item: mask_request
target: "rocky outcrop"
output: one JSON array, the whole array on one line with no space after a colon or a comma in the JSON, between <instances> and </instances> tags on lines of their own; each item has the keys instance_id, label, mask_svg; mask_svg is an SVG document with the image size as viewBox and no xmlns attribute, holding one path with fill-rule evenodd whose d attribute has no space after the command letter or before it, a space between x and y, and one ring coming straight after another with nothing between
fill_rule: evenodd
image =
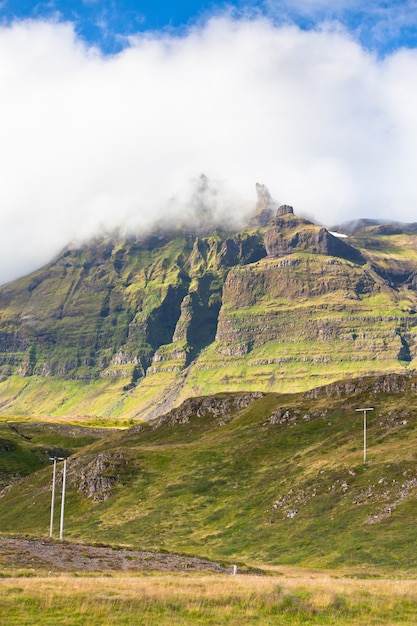
<instances>
[{"instance_id":1,"label":"rocky outcrop","mask_svg":"<svg viewBox=\"0 0 417 626\"><path fill-rule=\"evenodd\" d=\"M283 206L278 209L276 218L272 221L265 235L265 246L268 256L281 257L299 251L305 251L310 253L338 257L362 264L366 261L360 252L339 238L332 235L327 229L319 227L306 220L294 216L292 207Z\"/></svg>"},{"instance_id":2,"label":"rocky outcrop","mask_svg":"<svg viewBox=\"0 0 417 626\"><path fill-rule=\"evenodd\" d=\"M374 377L362 377L354 379L342 381L319 387L306 393L306 397L311 398L348 396L361 394L367 392L368 394L391 393L403 393L407 391L417 392L417 379L415 375L409 374L393 374L395 373Z\"/></svg>"},{"instance_id":3,"label":"rocky outcrop","mask_svg":"<svg viewBox=\"0 0 417 626\"><path fill-rule=\"evenodd\" d=\"M184 424L189 422L191 418L200 418L209 415L216 419L219 419L219 426L222 426L232 419L234 413L246 407L253 402L264 395L260 392L251 393L233 394L225 396L214 396L199 398L191 398L183 402L180 407L173 410L154 421L151 425L154 430L162 426L172 426L178 424Z\"/></svg>"},{"instance_id":4,"label":"rocky outcrop","mask_svg":"<svg viewBox=\"0 0 417 626\"><path fill-rule=\"evenodd\" d=\"M249 219L249 228L262 228L268 226L273 216L277 206L275 200L274 202L269 191L265 185L256 182L257 203L254 215Z\"/></svg>"},{"instance_id":5,"label":"rocky outcrop","mask_svg":"<svg viewBox=\"0 0 417 626\"><path fill-rule=\"evenodd\" d=\"M112 494L113 490L117 484L122 484L129 472L128 463L126 458L122 453L112 452L104 452L90 458L85 456L78 459L74 459L69 466L68 473L68 481L77 488L78 493L96 502L101 502L107 500Z\"/></svg>"},{"instance_id":6,"label":"rocky outcrop","mask_svg":"<svg viewBox=\"0 0 417 626\"><path fill-rule=\"evenodd\" d=\"M236 413L264 395L262 392L253 392L251 393L244 393L223 395L186 399L179 407L175 408L158 418L148 422L147 427L156 430L162 427L173 426L189 423L193 419L197 420L209 416L217 421L218 426L223 426L231 420ZM128 434L134 434L143 430L143 426L139 425L131 428Z\"/></svg>"}]
</instances>

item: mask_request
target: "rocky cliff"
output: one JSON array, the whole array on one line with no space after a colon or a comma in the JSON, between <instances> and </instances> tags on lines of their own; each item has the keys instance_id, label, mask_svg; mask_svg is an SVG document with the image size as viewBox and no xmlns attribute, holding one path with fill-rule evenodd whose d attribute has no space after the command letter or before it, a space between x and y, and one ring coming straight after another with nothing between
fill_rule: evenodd
<instances>
[{"instance_id":1,"label":"rocky cliff","mask_svg":"<svg viewBox=\"0 0 417 626\"><path fill-rule=\"evenodd\" d=\"M41 270L0 288L0 400L4 411L27 412L33 387L49 389L53 380L62 392L48 407L50 413L73 411L98 414L156 415L191 395L229 390L254 391L307 389L346 377L412 369L416 355L417 268L416 237L413 228L387 227L362 221L359 229L348 226L349 238L339 238L326 229L296 215L290 205L277 206L264 185L257 185L257 205L248 226L240 232L167 230L120 239L116 235L98 238L83 246L69 248ZM64 389L60 381L77 381L78 405ZM109 398L98 403L97 394L106 387ZM95 381L94 403L90 403L91 381Z\"/></svg>"}]
</instances>

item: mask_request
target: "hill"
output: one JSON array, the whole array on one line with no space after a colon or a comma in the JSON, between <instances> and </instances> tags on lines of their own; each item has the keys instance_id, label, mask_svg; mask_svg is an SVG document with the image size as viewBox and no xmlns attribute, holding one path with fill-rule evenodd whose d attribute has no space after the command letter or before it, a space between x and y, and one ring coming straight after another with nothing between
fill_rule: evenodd
<instances>
[{"instance_id":1,"label":"hill","mask_svg":"<svg viewBox=\"0 0 417 626\"><path fill-rule=\"evenodd\" d=\"M414 370L416 357L417 259L414 225L385 225L366 220L337 227L349 237L334 236L330 231L296 215L289 205L277 206L264 185L257 185L258 203L248 226L238 231L216 229L204 211L200 222L187 228L162 226L151 233L123 237L117 232L65 250L44 268L0 288L0 407L3 415L42 415L86 419L96 425L107 418L122 421L157 417L189 397L236 391L298 392L346 378Z\"/></svg>"},{"instance_id":2,"label":"hill","mask_svg":"<svg viewBox=\"0 0 417 626\"><path fill-rule=\"evenodd\" d=\"M47 457L55 445L73 455L68 459L65 538L73 541L102 542L155 551L165 550L230 562L298 564L312 567L348 567L407 571L417 567L417 558L414 550L417 482L417 461L415 449L417 376L388 375L347 381L299 394L243 393L190 399L161 418L117 432L85 432L91 440L81 442L82 430L69 433L65 424L53 433L40 423L3 421L2 448L5 460L15 453L11 444L21 441L20 474L15 464L13 485L2 492L0 499L0 532L45 537L49 530L52 467ZM355 410L364 406L375 408L368 414L367 463L363 463L363 416ZM39 468L28 461L47 434L47 449Z\"/></svg>"}]
</instances>

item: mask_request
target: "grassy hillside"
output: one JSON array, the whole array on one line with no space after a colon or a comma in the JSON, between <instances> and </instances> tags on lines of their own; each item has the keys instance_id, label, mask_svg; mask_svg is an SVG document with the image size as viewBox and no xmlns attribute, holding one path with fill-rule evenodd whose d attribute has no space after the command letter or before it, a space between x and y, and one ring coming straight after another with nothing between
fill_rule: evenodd
<instances>
[{"instance_id":1,"label":"grassy hillside","mask_svg":"<svg viewBox=\"0 0 417 626\"><path fill-rule=\"evenodd\" d=\"M0 419L0 491L4 488L8 489L12 485L18 483L22 478L50 465L50 457L67 457L73 454L75 450L83 447L112 432L108 429L104 430L78 427L73 425L66 425L50 422L25 421L13 419Z\"/></svg>"},{"instance_id":2,"label":"grassy hillside","mask_svg":"<svg viewBox=\"0 0 417 626\"><path fill-rule=\"evenodd\" d=\"M212 558L275 564L282 563L321 567L361 566L408 570L417 567L416 551L409 548L416 542L417 457L415 447L417 422L416 377L388 376L338 384L307 394L226 395L190 400L163 418L109 435L78 450L68 461L68 484L65 533L67 538L123 544L194 554ZM30 473L0 498L0 532L46 535L49 528L51 467L31 467ZM363 464L363 416L354 409L366 405L376 409L368 415L368 463ZM3 459L9 452L3 449Z\"/></svg>"}]
</instances>

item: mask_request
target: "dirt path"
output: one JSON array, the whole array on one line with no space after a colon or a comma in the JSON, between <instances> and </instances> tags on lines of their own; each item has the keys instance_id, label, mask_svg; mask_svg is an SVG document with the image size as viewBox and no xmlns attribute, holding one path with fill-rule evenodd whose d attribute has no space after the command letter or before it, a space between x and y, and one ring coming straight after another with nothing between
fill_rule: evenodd
<instances>
[{"instance_id":1,"label":"dirt path","mask_svg":"<svg viewBox=\"0 0 417 626\"><path fill-rule=\"evenodd\" d=\"M178 572L190 571L199 572L207 571L220 572L230 571L216 563L197 558L121 548L101 547L65 542L58 542L50 540L0 537L0 569L28 568L41 570L70 572L79 571L91 572L120 571L131 571L152 570Z\"/></svg>"}]
</instances>

